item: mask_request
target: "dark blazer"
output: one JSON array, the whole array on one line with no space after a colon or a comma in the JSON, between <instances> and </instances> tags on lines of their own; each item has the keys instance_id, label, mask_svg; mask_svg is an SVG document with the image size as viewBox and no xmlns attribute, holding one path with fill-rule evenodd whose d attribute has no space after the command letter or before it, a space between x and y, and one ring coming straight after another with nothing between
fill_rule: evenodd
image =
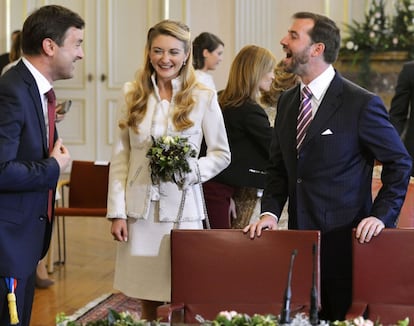
<instances>
[{"instance_id":1,"label":"dark blazer","mask_svg":"<svg viewBox=\"0 0 414 326\"><path fill-rule=\"evenodd\" d=\"M391 102L390 115L390 121L395 127L402 138L407 149L411 156L414 157L414 114L412 110L414 102L414 60L404 64L402 69L398 77L398 80L395 92Z\"/></svg>"},{"instance_id":2,"label":"dark blazer","mask_svg":"<svg viewBox=\"0 0 414 326\"><path fill-rule=\"evenodd\" d=\"M10 62L9 53L4 53L0 55L0 75L2 71L5 66Z\"/></svg>"},{"instance_id":3,"label":"dark blazer","mask_svg":"<svg viewBox=\"0 0 414 326\"><path fill-rule=\"evenodd\" d=\"M9 276L19 278L25 278L34 273L38 262L47 251L50 240L52 226L47 217L48 189L55 189L59 176L60 169L56 160L49 157L45 121L38 89L35 80L22 61L0 78L0 258L0 276Z\"/></svg>"},{"instance_id":4,"label":"dark blazer","mask_svg":"<svg viewBox=\"0 0 414 326\"><path fill-rule=\"evenodd\" d=\"M351 243L352 229L365 217L374 216L382 220L387 227L395 227L397 218L404 199L411 171L411 160L395 129L389 121L387 112L379 97L344 79L336 73L309 128L298 154L296 150L296 124L300 100L300 85L284 92L280 97L270 151L270 166L261 205L262 212L271 212L280 217L285 201L289 196L289 216L288 225L290 229L299 229L322 230L321 252L321 278L351 278ZM382 181L384 185L372 204L371 186L374 158L383 163Z\"/></svg>"},{"instance_id":5,"label":"dark blazer","mask_svg":"<svg viewBox=\"0 0 414 326\"><path fill-rule=\"evenodd\" d=\"M269 150L272 133L272 131L267 114L261 106L253 102L246 102L237 108L230 107L222 109L227 135L229 142L231 154L231 164L217 176L212 180L232 186L242 186L263 189L265 182L265 175L269 160Z\"/></svg>"}]
</instances>

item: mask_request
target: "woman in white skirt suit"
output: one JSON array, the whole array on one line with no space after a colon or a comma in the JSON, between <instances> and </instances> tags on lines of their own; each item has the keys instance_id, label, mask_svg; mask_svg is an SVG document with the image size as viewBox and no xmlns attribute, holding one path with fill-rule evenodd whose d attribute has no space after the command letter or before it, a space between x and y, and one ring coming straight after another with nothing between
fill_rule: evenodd
<instances>
[{"instance_id":1,"label":"woman in white skirt suit","mask_svg":"<svg viewBox=\"0 0 414 326\"><path fill-rule=\"evenodd\" d=\"M153 320L156 316L156 307L161 303L170 301L171 294L170 275L170 231L175 228L182 229L203 229L202 221L207 217L201 184L216 175L230 164L230 152L223 120L215 92L197 83L192 63L192 48L189 27L182 23L165 19L152 27L148 32L143 69L137 75L135 80L126 84L124 88L124 103L120 107L118 113L118 123L110 167L107 217L112 220L111 232L115 240L119 241L116 261L114 287L129 296L143 299L142 318ZM156 138L162 136L179 136L187 138L198 154L203 137L208 147L206 157L190 158L189 163L191 171L185 177L182 188L171 182L162 182L154 185L151 180L151 171L146 154L152 145L152 136Z\"/></svg>"}]
</instances>

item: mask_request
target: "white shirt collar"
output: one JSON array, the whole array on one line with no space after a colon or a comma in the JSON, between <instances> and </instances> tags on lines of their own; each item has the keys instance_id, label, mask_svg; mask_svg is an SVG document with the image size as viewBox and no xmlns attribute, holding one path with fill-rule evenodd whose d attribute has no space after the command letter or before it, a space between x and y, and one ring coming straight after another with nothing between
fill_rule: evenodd
<instances>
[{"instance_id":1,"label":"white shirt collar","mask_svg":"<svg viewBox=\"0 0 414 326\"><path fill-rule=\"evenodd\" d=\"M322 73L316 78L310 82L307 86L310 88L313 95L316 99L318 101L320 101L322 96L323 96L329 86L335 75L335 71L332 65L328 65L330 66ZM305 86L302 81L301 83L301 89Z\"/></svg>"},{"instance_id":2,"label":"white shirt collar","mask_svg":"<svg viewBox=\"0 0 414 326\"><path fill-rule=\"evenodd\" d=\"M22 57L22 60L33 76L35 80L39 90L40 95L42 96L52 88L52 86L45 76L40 73L25 57Z\"/></svg>"}]
</instances>

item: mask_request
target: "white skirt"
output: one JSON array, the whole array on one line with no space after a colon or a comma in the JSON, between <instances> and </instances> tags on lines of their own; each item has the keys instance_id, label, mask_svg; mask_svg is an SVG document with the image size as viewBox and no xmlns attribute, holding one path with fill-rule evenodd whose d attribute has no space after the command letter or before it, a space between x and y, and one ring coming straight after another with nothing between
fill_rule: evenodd
<instances>
[{"instance_id":1,"label":"white skirt","mask_svg":"<svg viewBox=\"0 0 414 326\"><path fill-rule=\"evenodd\" d=\"M171 273L170 250L170 231L173 229L203 229L202 221L181 222L177 224L170 222L159 222L158 215L158 206L159 202L153 201L151 203L149 218L147 220L141 219L128 219L128 242L118 243L115 270L114 288L122 292L128 296L148 300L167 302L171 301Z\"/></svg>"}]
</instances>

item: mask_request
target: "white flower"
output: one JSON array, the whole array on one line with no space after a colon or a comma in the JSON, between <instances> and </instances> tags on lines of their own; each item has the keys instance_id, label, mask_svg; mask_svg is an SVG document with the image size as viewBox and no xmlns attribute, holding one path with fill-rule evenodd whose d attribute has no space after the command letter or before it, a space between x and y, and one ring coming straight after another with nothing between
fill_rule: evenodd
<instances>
[{"instance_id":1,"label":"white flower","mask_svg":"<svg viewBox=\"0 0 414 326\"><path fill-rule=\"evenodd\" d=\"M173 137L169 136L165 136L163 140L164 143L167 144L174 144L176 143Z\"/></svg>"},{"instance_id":2,"label":"white flower","mask_svg":"<svg viewBox=\"0 0 414 326\"><path fill-rule=\"evenodd\" d=\"M379 25L375 24L375 26L374 24L372 28L374 31L378 31L380 29Z\"/></svg>"},{"instance_id":3,"label":"white flower","mask_svg":"<svg viewBox=\"0 0 414 326\"><path fill-rule=\"evenodd\" d=\"M370 38L375 38L376 34L375 36L375 32L370 32L369 35Z\"/></svg>"},{"instance_id":4,"label":"white flower","mask_svg":"<svg viewBox=\"0 0 414 326\"><path fill-rule=\"evenodd\" d=\"M353 49L355 45L352 41L348 41L346 44L346 48L349 50L352 50Z\"/></svg>"},{"instance_id":5,"label":"white flower","mask_svg":"<svg viewBox=\"0 0 414 326\"><path fill-rule=\"evenodd\" d=\"M365 320L362 316L359 317L354 319L353 321L356 326L372 326L374 325L372 321L368 319Z\"/></svg>"},{"instance_id":6,"label":"white flower","mask_svg":"<svg viewBox=\"0 0 414 326\"><path fill-rule=\"evenodd\" d=\"M397 45L399 42L398 38L396 37L395 36L392 40L392 43L395 45Z\"/></svg>"}]
</instances>

